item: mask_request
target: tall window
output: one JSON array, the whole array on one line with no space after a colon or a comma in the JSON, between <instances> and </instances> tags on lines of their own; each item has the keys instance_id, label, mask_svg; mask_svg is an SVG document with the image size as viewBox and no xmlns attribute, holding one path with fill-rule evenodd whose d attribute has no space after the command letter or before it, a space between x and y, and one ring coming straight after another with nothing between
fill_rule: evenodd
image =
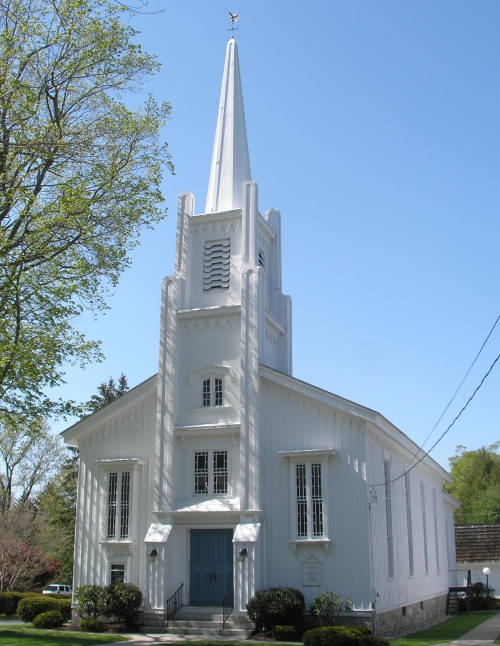
<instances>
[{"instance_id":1,"label":"tall window","mask_svg":"<svg viewBox=\"0 0 500 646\"><path fill-rule=\"evenodd\" d=\"M392 505L390 479L390 465L389 460L385 459L384 462L384 472L385 494L386 527L388 562L388 576L392 579L394 576L394 555L393 538L392 515Z\"/></svg>"},{"instance_id":2,"label":"tall window","mask_svg":"<svg viewBox=\"0 0 500 646\"><path fill-rule=\"evenodd\" d=\"M428 575L429 573L428 547L427 537L426 514L424 485L423 481L420 482L421 500L422 523L423 531L424 560L425 568L425 574Z\"/></svg>"},{"instance_id":3,"label":"tall window","mask_svg":"<svg viewBox=\"0 0 500 646\"><path fill-rule=\"evenodd\" d=\"M438 523L437 509L436 498L436 492L434 488L432 491L433 505L434 527L435 541L436 559L436 563L437 573L440 573L440 567L439 546Z\"/></svg>"},{"instance_id":4,"label":"tall window","mask_svg":"<svg viewBox=\"0 0 500 646\"><path fill-rule=\"evenodd\" d=\"M412 520L411 505L410 482L410 474L405 472L405 484L406 506L407 531L408 541L408 549L409 571L409 576L414 576L414 561L413 538Z\"/></svg>"},{"instance_id":5,"label":"tall window","mask_svg":"<svg viewBox=\"0 0 500 646\"><path fill-rule=\"evenodd\" d=\"M129 534L130 502L130 471L124 471L122 472L111 472L109 475L108 498L107 539L123 539L128 538Z\"/></svg>"},{"instance_id":6,"label":"tall window","mask_svg":"<svg viewBox=\"0 0 500 646\"><path fill-rule=\"evenodd\" d=\"M111 564L110 569L110 579L111 584L124 583L125 579L125 564Z\"/></svg>"},{"instance_id":7,"label":"tall window","mask_svg":"<svg viewBox=\"0 0 500 646\"><path fill-rule=\"evenodd\" d=\"M222 378L214 377L203 379L202 388L202 407L218 406L222 406L223 402L223 383Z\"/></svg>"},{"instance_id":8,"label":"tall window","mask_svg":"<svg viewBox=\"0 0 500 646\"><path fill-rule=\"evenodd\" d=\"M297 536L301 538L318 538L324 536L323 517L323 499L322 494L321 467L320 463L305 463L296 465L296 498L297 520Z\"/></svg>"},{"instance_id":9,"label":"tall window","mask_svg":"<svg viewBox=\"0 0 500 646\"><path fill-rule=\"evenodd\" d=\"M209 451L197 451L194 455L195 462L194 467L194 492L196 495L223 494L228 494L228 459L226 450L214 451L211 455Z\"/></svg>"}]
</instances>

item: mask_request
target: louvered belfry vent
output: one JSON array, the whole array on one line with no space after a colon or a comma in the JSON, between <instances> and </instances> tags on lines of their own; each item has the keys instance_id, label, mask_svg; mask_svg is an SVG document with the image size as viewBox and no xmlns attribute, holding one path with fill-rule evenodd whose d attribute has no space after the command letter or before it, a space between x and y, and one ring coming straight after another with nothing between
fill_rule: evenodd
<instances>
[{"instance_id":1,"label":"louvered belfry vent","mask_svg":"<svg viewBox=\"0 0 500 646\"><path fill-rule=\"evenodd\" d=\"M228 289L230 277L230 239L214 241L205 241L204 250L203 281L203 289L208 290L216 288Z\"/></svg>"}]
</instances>

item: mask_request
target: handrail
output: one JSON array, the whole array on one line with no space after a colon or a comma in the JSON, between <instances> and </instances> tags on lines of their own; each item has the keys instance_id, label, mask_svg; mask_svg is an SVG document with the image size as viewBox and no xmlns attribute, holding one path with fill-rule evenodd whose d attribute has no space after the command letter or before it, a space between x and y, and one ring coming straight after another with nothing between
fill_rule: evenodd
<instances>
[{"instance_id":1,"label":"handrail","mask_svg":"<svg viewBox=\"0 0 500 646\"><path fill-rule=\"evenodd\" d=\"M459 587L468 588L471 584L471 570L449 570L449 587Z\"/></svg>"},{"instance_id":2,"label":"handrail","mask_svg":"<svg viewBox=\"0 0 500 646\"><path fill-rule=\"evenodd\" d=\"M223 628L225 630L226 624L234 609L234 591L233 589L223 601Z\"/></svg>"},{"instance_id":3,"label":"handrail","mask_svg":"<svg viewBox=\"0 0 500 646\"><path fill-rule=\"evenodd\" d=\"M174 593L171 597L166 600L166 618L167 626L168 628L168 623L175 615L183 605L183 582L178 589Z\"/></svg>"}]
</instances>

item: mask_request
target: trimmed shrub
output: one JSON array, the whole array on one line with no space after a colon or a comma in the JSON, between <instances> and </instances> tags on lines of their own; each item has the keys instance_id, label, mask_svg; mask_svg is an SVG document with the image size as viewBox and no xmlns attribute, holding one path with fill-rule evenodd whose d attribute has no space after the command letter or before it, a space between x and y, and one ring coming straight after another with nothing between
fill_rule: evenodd
<instances>
[{"instance_id":1,"label":"trimmed shrub","mask_svg":"<svg viewBox=\"0 0 500 646\"><path fill-rule=\"evenodd\" d=\"M94 619L83 618L80 623L80 627L82 631L87 632L104 632L106 627L104 622Z\"/></svg>"},{"instance_id":2,"label":"trimmed shrub","mask_svg":"<svg viewBox=\"0 0 500 646\"><path fill-rule=\"evenodd\" d=\"M332 591L327 591L316 597L310 607L310 613L318 617L321 626L332 626L336 624L341 613L346 612L350 612L352 609L352 601L349 599L344 599L342 595Z\"/></svg>"},{"instance_id":3,"label":"trimmed shrub","mask_svg":"<svg viewBox=\"0 0 500 646\"><path fill-rule=\"evenodd\" d=\"M256 625L257 630L262 630L266 631L271 630L278 625L292 625L298 627L301 623L305 607L304 595L299 590L288 587L278 587L262 590L257 592L247 605L247 611L250 618Z\"/></svg>"},{"instance_id":4,"label":"trimmed shrub","mask_svg":"<svg viewBox=\"0 0 500 646\"><path fill-rule=\"evenodd\" d=\"M301 638L297 630L296 626L290 625L281 626L283 625L278 625L273 628L272 634L273 638L277 641L297 641Z\"/></svg>"},{"instance_id":5,"label":"trimmed shrub","mask_svg":"<svg viewBox=\"0 0 500 646\"><path fill-rule=\"evenodd\" d=\"M87 585L77 588L74 592L74 596L78 605L76 611L79 616L86 619L92 619L96 620L105 614L106 602L106 595L105 590L102 586L96 585Z\"/></svg>"},{"instance_id":6,"label":"trimmed shrub","mask_svg":"<svg viewBox=\"0 0 500 646\"><path fill-rule=\"evenodd\" d=\"M470 589L472 610L474 611L479 610L494 610L497 606L496 599L494 595L495 590L492 587L488 587L481 582L478 582L471 585Z\"/></svg>"},{"instance_id":7,"label":"trimmed shrub","mask_svg":"<svg viewBox=\"0 0 500 646\"><path fill-rule=\"evenodd\" d=\"M326 626L313 629L305 633L303 641L305 646L360 646L362 639L372 637L371 633L371 629L365 626ZM365 645L368 646L368 641Z\"/></svg>"},{"instance_id":8,"label":"trimmed shrub","mask_svg":"<svg viewBox=\"0 0 500 646\"><path fill-rule=\"evenodd\" d=\"M18 606L19 603L21 599L25 598L25 593L19 592L10 592L8 593L11 597L12 601L12 605L8 613L6 614L10 615L8 616L16 614Z\"/></svg>"},{"instance_id":9,"label":"trimmed shrub","mask_svg":"<svg viewBox=\"0 0 500 646\"><path fill-rule=\"evenodd\" d=\"M117 583L109 585L105 589L105 609L103 614L109 618L114 618L127 626L131 626L137 624L139 619L139 609L142 603L142 592L137 586L131 583Z\"/></svg>"},{"instance_id":10,"label":"trimmed shrub","mask_svg":"<svg viewBox=\"0 0 500 646\"><path fill-rule=\"evenodd\" d=\"M13 603L12 597L9 593L5 592L0 592L0 614L8 615L12 607Z\"/></svg>"},{"instance_id":11,"label":"trimmed shrub","mask_svg":"<svg viewBox=\"0 0 500 646\"><path fill-rule=\"evenodd\" d=\"M72 618L72 603L71 599L65 599L63 598L58 600L60 607L60 611L63 617L64 622L69 622Z\"/></svg>"},{"instance_id":12,"label":"trimmed shrub","mask_svg":"<svg viewBox=\"0 0 500 646\"><path fill-rule=\"evenodd\" d=\"M49 629L56 628L62 626L64 622L63 617L61 613L57 611L49 611L38 615L33 619L33 626L38 629Z\"/></svg>"},{"instance_id":13,"label":"trimmed shrub","mask_svg":"<svg viewBox=\"0 0 500 646\"><path fill-rule=\"evenodd\" d=\"M381 638L371 635L365 635L360 637L360 646L389 646L390 642L388 639Z\"/></svg>"},{"instance_id":14,"label":"trimmed shrub","mask_svg":"<svg viewBox=\"0 0 500 646\"><path fill-rule=\"evenodd\" d=\"M55 611L60 612L60 606L59 602L44 595L38 595L36 596L30 596L26 597L19 602L17 612L18 616L26 623L31 622L39 615L51 611Z\"/></svg>"}]
</instances>

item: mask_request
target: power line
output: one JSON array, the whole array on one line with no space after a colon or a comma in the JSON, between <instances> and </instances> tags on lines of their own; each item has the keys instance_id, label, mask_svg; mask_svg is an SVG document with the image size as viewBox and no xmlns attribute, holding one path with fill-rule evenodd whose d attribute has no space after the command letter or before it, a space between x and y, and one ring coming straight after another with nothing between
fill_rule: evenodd
<instances>
[{"instance_id":1,"label":"power line","mask_svg":"<svg viewBox=\"0 0 500 646\"><path fill-rule=\"evenodd\" d=\"M413 469L429 455L429 454L448 432L468 406L478 392L498 361L500 360L500 353L495 359L487 372L483 377L481 381L467 401L451 423L428 451L424 452L422 456L412 465L407 468L403 473L387 482L370 485L372 487L383 486L394 483L403 477Z\"/></svg>"},{"instance_id":2,"label":"power line","mask_svg":"<svg viewBox=\"0 0 500 646\"><path fill-rule=\"evenodd\" d=\"M500 314L496 320L482 345L473 361L452 397L430 432L415 455L414 455L409 464L409 468L411 467L412 463L418 456L420 451L423 451L423 448L448 410L472 369L483 350L486 344L500 319ZM427 453L429 453L436 445L435 443Z\"/></svg>"}]
</instances>

